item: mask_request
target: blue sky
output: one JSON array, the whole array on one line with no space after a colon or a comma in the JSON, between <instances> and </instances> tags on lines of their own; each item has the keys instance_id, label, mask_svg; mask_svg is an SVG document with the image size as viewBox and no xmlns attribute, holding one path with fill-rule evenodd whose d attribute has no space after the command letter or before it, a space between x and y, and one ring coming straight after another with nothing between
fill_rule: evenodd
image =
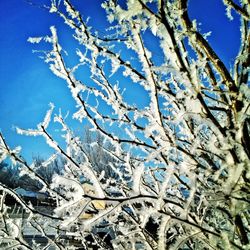
<instances>
[{"instance_id":1,"label":"blue sky","mask_svg":"<svg viewBox=\"0 0 250 250\"><path fill-rule=\"evenodd\" d=\"M72 99L65 83L53 75L43 61L38 58L38 54L33 54L31 49L39 49L40 45L28 44L27 39L31 36L38 36L50 34L49 29L50 25L56 25L61 42L65 46L72 46L70 33L58 17L49 13L42 9L31 5L24 0L1 0L0 5L0 106L0 128L10 146L16 146L21 145L23 149L23 155L29 159L33 156L39 155L45 156L50 152L47 147L42 138L33 138L17 135L12 126L18 126L22 128L33 128L41 121L47 109L50 102L54 103L57 110L61 107L64 112L74 110L75 104ZM237 54L240 40L239 27L239 21L236 15L233 21L229 21L226 16L224 6L220 0L190 0L189 12L192 19L196 18L198 23L203 23L199 26L203 32L213 31L209 40L215 50L228 67L232 66L234 59ZM100 7L101 0L73 0L85 17L91 16L90 24L97 27L100 30L104 30L106 24L105 13ZM49 1L39 0L40 3ZM33 0L34 3L38 3L37 0Z\"/></svg>"}]
</instances>

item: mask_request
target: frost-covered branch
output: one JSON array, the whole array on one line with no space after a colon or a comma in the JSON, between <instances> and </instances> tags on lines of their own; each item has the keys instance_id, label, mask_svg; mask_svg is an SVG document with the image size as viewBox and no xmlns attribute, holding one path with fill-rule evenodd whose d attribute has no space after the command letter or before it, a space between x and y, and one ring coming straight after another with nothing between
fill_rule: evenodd
<instances>
[{"instance_id":1,"label":"frost-covered branch","mask_svg":"<svg viewBox=\"0 0 250 250\"><path fill-rule=\"evenodd\" d=\"M11 150L0 133L0 161L8 157L22 166L24 174L28 174L40 183L42 188L53 200L53 205L48 206L53 212L47 216L49 228L57 229L54 239L46 230L46 222L36 219L35 215L46 218L46 214L28 205L13 191L2 187L4 193L9 193L30 212L33 228L49 241L45 247L52 245L60 249L64 240L69 238L67 247L79 247L90 248L95 244L98 248L123 249L203 249L245 249L249 243L249 180L250 138L249 45L249 10L244 0L240 5L230 0L223 3L236 10L241 18L241 43L232 74L210 44L208 36L197 29L195 20L190 20L188 0L137 0L126 0L126 8L119 1L107 0L102 3L110 25L103 33L90 26L83 13L79 12L69 0L51 0L51 6L45 8L59 16L69 28L78 44L78 49L67 51L67 55L76 54L78 61L72 66L66 58L59 33L53 25L50 36L33 38L27 41L40 44L47 43L43 58L53 73L66 83L76 105L73 116L63 117L61 111L56 115L52 103L43 121L34 129L16 129L21 134L32 136L42 136L55 153L42 164L44 168L56 159L63 159L63 171L52 176L50 183L40 174L35 164L28 164L20 155L20 148ZM50 128L52 122L59 123L64 144L57 140ZM78 134L70 128L70 117L79 123L79 128L88 128ZM52 228L51 220L63 221ZM3 194L1 200L1 212L5 209ZM5 213L6 223L10 220L8 208Z\"/></svg>"}]
</instances>

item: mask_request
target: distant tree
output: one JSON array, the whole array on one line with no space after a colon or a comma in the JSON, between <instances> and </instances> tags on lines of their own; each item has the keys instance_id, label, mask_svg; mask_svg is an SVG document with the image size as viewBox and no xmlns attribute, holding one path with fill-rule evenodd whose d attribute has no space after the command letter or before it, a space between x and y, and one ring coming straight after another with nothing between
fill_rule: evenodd
<instances>
[{"instance_id":1,"label":"distant tree","mask_svg":"<svg viewBox=\"0 0 250 250\"><path fill-rule=\"evenodd\" d=\"M113 153L114 149L113 145L108 141L105 138L100 132L91 132L91 130L88 126L84 130L83 136L81 140L82 145L82 149L84 150L93 169L98 176L100 176L100 180L103 185L109 183L108 185L114 186L118 187L120 182L121 185L122 179L126 179L128 184L131 177L124 166L117 160ZM117 190L118 193L118 188Z\"/></svg>"},{"instance_id":2,"label":"distant tree","mask_svg":"<svg viewBox=\"0 0 250 250\"><path fill-rule=\"evenodd\" d=\"M49 184L51 184L53 179L53 176L62 174L64 167L64 161L60 158L52 160L48 165L45 160L38 156L39 157L34 157L33 160L32 171L33 171L44 181ZM16 186L19 187L32 191L38 191L42 189L43 185L39 180L35 179L34 179L27 174L22 174L22 170L20 167L19 170L16 174Z\"/></svg>"},{"instance_id":3,"label":"distant tree","mask_svg":"<svg viewBox=\"0 0 250 250\"><path fill-rule=\"evenodd\" d=\"M111 143L105 143L105 138L99 133L91 133L89 129L87 128L86 128L82 139L83 141L83 146L89 156L89 160L91 161L91 165L93 166L94 170L100 174L103 172L104 174L104 178L113 177L115 176L115 171L112 169L116 166L115 165L116 160L110 155L110 151L111 153L113 148Z\"/></svg>"},{"instance_id":4,"label":"distant tree","mask_svg":"<svg viewBox=\"0 0 250 250\"><path fill-rule=\"evenodd\" d=\"M34 159L34 167L39 175L40 176L48 183L52 183L54 174L55 175L59 175L63 173L65 163L63 159L57 158L56 158L51 162L47 165L44 159L40 158L41 157L37 157L35 158Z\"/></svg>"},{"instance_id":5,"label":"distant tree","mask_svg":"<svg viewBox=\"0 0 250 250\"><path fill-rule=\"evenodd\" d=\"M22 174L22 169L19 165L9 164L5 162L1 162L0 165L0 182L10 188L14 189L19 187L27 190L28 191L39 191L43 186L40 181L34 179L27 174ZM33 166L32 171L36 172L42 179L48 183L52 183L53 175L58 175L62 174L63 170L63 164L64 164L63 160L57 159L56 159L47 166L43 163L46 161L39 157L35 157L33 160Z\"/></svg>"},{"instance_id":6,"label":"distant tree","mask_svg":"<svg viewBox=\"0 0 250 250\"><path fill-rule=\"evenodd\" d=\"M5 162L1 162L0 165L0 182L12 188L15 188L17 185L17 178L19 170L18 171L18 166L9 165L9 164Z\"/></svg>"},{"instance_id":7,"label":"distant tree","mask_svg":"<svg viewBox=\"0 0 250 250\"><path fill-rule=\"evenodd\" d=\"M78 109L72 116L82 125L88 123L95 136L87 134L84 141L71 130L61 112L54 116L54 121L61 124L66 146L56 141L48 129L54 108L52 103L43 121L34 129L17 129L18 133L30 136L42 136L56 153L42 164L49 165L57 156L65 160L63 175L53 175L52 181L34 169L34 164L28 164L20 155L19 148L12 150L0 133L0 149L3 155L18 163L26 174L40 183L41 187L56 200L57 205L53 213L38 211L18 197L12 189L0 185L2 192L0 199L1 219L0 236L2 245L12 249L47 249L51 246L58 249L249 249L250 178L249 129L250 106L249 71L250 59L249 0L223 0L229 14L232 9L241 18L241 44L231 72L210 45L206 34L201 33L194 20L190 20L188 0L129 0L125 1L105 0L102 4L111 25L104 34L89 27L87 22L68 0L51 0L51 7L45 6L52 13L58 14L72 30L73 36L80 45L75 51L80 61L72 68L66 62L66 55L60 44L55 27L51 27L51 36L30 38L30 42L36 43L44 41L52 48L43 52L44 58L53 73L66 82ZM10 194L27 210L29 220L13 220L5 205L5 194ZM46 241L45 246L41 246L36 239L29 243L24 234L26 226L34 227ZM105 202L105 209L99 209L93 204ZM131 100L129 95L136 91L138 99ZM84 182L93 187L86 190ZM83 217L87 213L93 214L89 218Z\"/></svg>"}]
</instances>

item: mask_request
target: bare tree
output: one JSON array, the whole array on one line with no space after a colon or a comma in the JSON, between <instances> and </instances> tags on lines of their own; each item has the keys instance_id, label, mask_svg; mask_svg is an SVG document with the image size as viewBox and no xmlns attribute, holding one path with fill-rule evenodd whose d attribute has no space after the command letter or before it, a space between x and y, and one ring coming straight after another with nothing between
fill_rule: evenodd
<instances>
[{"instance_id":1,"label":"bare tree","mask_svg":"<svg viewBox=\"0 0 250 250\"><path fill-rule=\"evenodd\" d=\"M17 162L57 200L57 206L53 214L40 213L17 197L11 189L1 186L3 193L11 193L30 214L30 222L48 241L47 246L52 245L58 249L77 249L80 245L84 250L94 246L98 249L245 249L249 246L249 194L250 190L249 171L250 166L249 127L249 84L250 40L249 21L250 13L248 0L242 0L240 4L230 0L223 1L227 9L236 11L241 19L241 45L231 73L207 41L206 36L201 33L189 16L188 0L127 0L125 9L118 1L108 0L101 3L111 24L106 36L89 27L83 16L77 11L69 0L51 0L50 13L58 14L72 30L73 36L80 44L76 52L80 62L73 67L68 67L55 27L51 27L51 36L30 38L30 42L45 42L51 44L51 51L44 51L44 58L53 73L66 82L78 109L72 116L80 122L86 122L101 140L89 143L88 147L96 152L95 147L109 157L106 164L113 169L119 177L114 178L102 171L95 171L100 155L89 155L80 138L71 131L61 113L54 116L54 121L61 125L66 147L59 144L48 131L48 128L54 108L52 104L43 121L34 129L17 129L18 133L31 136L43 136L47 142L55 151L55 155L45 162L49 163L53 157L63 157L65 161L65 173L54 177L51 184L20 156L18 149L11 150L1 134L1 150L3 155ZM40 248L35 240L30 246L22 235L23 226L17 225L15 236L6 223L2 235L10 240L5 244L30 249ZM144 107L139 100L130 100L127 94L136 89L146 99ZM45 231L48 225L53 226L53 221L58 222L53 238ZM89 83L77 78L80 72L90 72ZM82 178L92 186L91 190L87 191L82 184ZM105 209L97 209L94 204L105 201ZM75 238L62 246L64 235ZM4 222L11 221L6 212L2 218ZM91 217L83 219L82 215L87 212L92 213ZM146 40L152 38L153 46L147 45ZM156 51L161 51L160 58L155 59ZM4 194L0 205L4 208Z\"/></svg>"}]
</instances>

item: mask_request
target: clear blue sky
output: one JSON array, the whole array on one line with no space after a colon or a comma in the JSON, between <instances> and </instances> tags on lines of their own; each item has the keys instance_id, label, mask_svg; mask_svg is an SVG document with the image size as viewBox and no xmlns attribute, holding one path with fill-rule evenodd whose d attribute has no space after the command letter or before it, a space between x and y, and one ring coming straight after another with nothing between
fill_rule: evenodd
<instances>
[{"instance_id":1,"label":"clear blue sky","mask_svg":"<svg viewBox=\"0 0 250 250\"><path fill-rule=\"evenodd\" d=\"M28 138L24 136L16 135L13 126L18 126L22 128L34 128L42 119L48 107L49 102L53 102L56 106L56 110L61 107L64 112L68 110L72 113L75 105L71 98L66 85L62 80L56 78L50 71L47 66L42 60L38 58L38 54L33 54L31 49L39 49L39 45L29 44L27 41L28 37L45 35L49 34L49 27L54 24L57 28L62 43L70 47L70 36L69 31L57 17L37 7L31 6L24 0L0 0L0 107L0 128L10 146L14 146L21 145L23 149L23 155L29 159L33 156L40 155L45 156L49 151L42 138ZM209 40L216 51L229 68L233 63L234 59L238 51L240 38L239 29L239 21L237 15L233 21L229 21L225 14L225 10L222 0L190 0L190 7L189 11L192 19L197 19L198 23L202 23L201 28L203 32L213 31ZM105 19L105 13L100 7L101 0L73 0L84 15L93 17L90 22L93 26L97 26L99 30L103 30L106 24ZM39 0L40 3L49 1ZM35 4L38 0L32 0Z\"/></svg>"}]
</instances>

